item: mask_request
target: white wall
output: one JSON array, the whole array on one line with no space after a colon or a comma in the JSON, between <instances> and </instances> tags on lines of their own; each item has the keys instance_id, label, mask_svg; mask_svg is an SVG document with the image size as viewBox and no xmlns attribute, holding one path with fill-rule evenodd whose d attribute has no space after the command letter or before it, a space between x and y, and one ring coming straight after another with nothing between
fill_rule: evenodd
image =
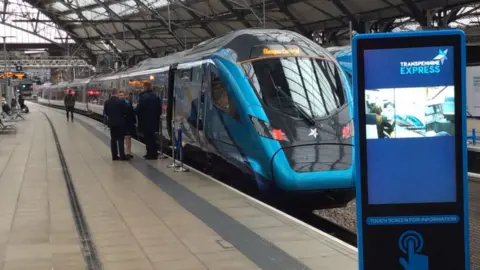
<instances>
[{"instance_id":1,"label":"white wall","mask_svg":"<svg viewBox=\"0 0 480 270\"><path fill-rule=\"evenodd\" d=\"M467 97L467 110L471 115L476 116L480 116L480 66L473 66L471 67L467 67L466 77Z\"/></svg>"}]
</instances>

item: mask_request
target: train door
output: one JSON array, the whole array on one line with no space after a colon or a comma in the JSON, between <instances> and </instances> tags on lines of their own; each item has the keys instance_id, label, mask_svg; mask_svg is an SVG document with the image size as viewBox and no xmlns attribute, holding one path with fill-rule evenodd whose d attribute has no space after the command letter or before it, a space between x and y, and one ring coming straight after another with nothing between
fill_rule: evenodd
<instances>
[{"instance_id":1,"label":"train door","mask_svg":"<svg viewBox=\"0 0 480 270\"><path fill-rule=\"evenodd\" d=\"M204 127L205 139L207 139L210 147L212 147L208 150L215 152L232 163L238 164L243 163L243 158L239 148L235 143L234 136L241 136L241 133L244 128L240 127L239 116L231 95L227 92L227 85L221 80L219 71L213 62L207 64L207 73L209 74L208 85L205 97L205 110L206 108ZM238 134L232 134L236 132Z\"/></svg>"},{"instance_id":2,"label":"train door","mask_svg":"<svg viewBox=\"0 0 480 270\"><path fill-rule=\"evenodd\" d=\"M169 137L169 138L172 142L172 123L174 108L173 109L174 103L174 89L175 73L177 68L176 64L175 66L171 66L171 67L168 74L168 80L167 97L168 101L167 101L166 122L167 133Z\"/></svg>"},{"instance_id":3,"label":"train door","mask_svg":"<svg viewBox=\"0 0 480 270\"><path fill-rule=\"evenodd\" d=\"M198 103L197 114L198 114L197 121L197 126L199 142L200 145L203 149L208 150L208 144L206 139L205 130L205 122L207 109L207 105L210 98L207 98L208 93L207 89L209 89L210 81L210 70L207 64L202 64L202 78L200 92L200 99Z\"/></svg>"}]
</instances>

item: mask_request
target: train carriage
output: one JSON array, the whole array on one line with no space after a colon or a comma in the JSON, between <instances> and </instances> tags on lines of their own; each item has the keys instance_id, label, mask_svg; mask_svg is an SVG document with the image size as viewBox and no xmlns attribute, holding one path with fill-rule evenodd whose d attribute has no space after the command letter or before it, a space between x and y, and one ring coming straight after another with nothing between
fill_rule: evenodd
<instances>
[{"instance_id":1,"label":"train carriage","mask_svg":"<svg viewBox=\"0 0 480 270\"><path fill-rule=\"evenodd\" d=\"M313 209L324 205L326 197L330 205L341 205L352 199L354 194L352 98L349 81L333 56L316 43L294 32L281 30L249 29L232 32L226 35L208 40L191 49L160 58L148 59L134 67L115 73L92 78L87 84L87 91L97 91L108 94L94 105L102 106L112 88L117 88L136 95L145 81L152 82L155 92L162 98L162 134L168 144L172 141L172 125L182 128L186 154L201 161L215 156L215 168L226 168L230 173L234 169L246 176L242 181L250 181L253 186L265 194L295 202L307 199Z\"/></svg>"}]
</instances>

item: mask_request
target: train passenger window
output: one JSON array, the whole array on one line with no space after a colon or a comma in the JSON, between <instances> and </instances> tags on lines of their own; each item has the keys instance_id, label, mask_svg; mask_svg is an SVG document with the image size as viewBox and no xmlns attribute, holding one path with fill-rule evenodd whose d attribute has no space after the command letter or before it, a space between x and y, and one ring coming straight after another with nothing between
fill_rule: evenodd
<instances>
[{"instance_id":1,"label":"train passenger window","mask_svg":"<svg viewBox=\"0 0 480 270\"><path fill-rule=\"evenodd\" d=\"M227 112L229 115L238 120L239 118L236 108L231 96L230 96L225 88L222 84L218 75L212 72L211 75L211 86L212 100L215 105L221 110Z\"/></svg>"},{"instance_id":2,"label":"train passenger window","mask_svg":"<svg viewBox=\"0 0 480 270\"><path fill-rule=\"evenodd\" d=\"M57 99L59 100L63 100L65 98L66 94L66 88L60 88L57 93Z\"/></svg>"}]
</instances>

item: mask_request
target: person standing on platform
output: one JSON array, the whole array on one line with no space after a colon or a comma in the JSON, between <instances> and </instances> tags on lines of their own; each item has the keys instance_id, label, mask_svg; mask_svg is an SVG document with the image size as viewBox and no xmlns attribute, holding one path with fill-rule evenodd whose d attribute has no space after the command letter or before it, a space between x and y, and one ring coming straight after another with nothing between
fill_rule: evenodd
<instances>
[{"instance_id":1,"label":"person standing on platform","mask_svg":"<svg viewBox=\"0 0 480 270\"><path fill-rule=\"evenodd\" d=\"M127 106L124 100L120 99L119 94L117 89L112 89L112 96L105 102L104 107L104 114L107 118L107 124L110 129L111 141L111 148L112 160L121 160L125 161L130 159L125 155L124 144L124 139L126 126L126 122Z\"/></svg>"},{"instance_id":2,"label":"person standing on platform","mask_svg":"<svg viewBox=\"0 0 480 270\"><path fill-rule=\"evenodd\" d=\"M159 97L153 92L152 88L152 84L149 82L145 82L143 91L140 96L136 109L136 113L138 117L138 123L139 131L143 134L145 141L147 154L143 157L149 160L156 160L158 156L156 140L156 135L159 131L160 120L161 110L161 101Z\"/></svg>"},{"instance_id":3,"label":"person standing on platform","mask_svg":"<svg viewBox=\"0 0 480 270\"><path fill-rule=\"evenodd\" d=\"M25 113L29 113L29 109L28 108L25 104L25 100L22 95L19 95L18 102L20 106L20 109Z\"/></svg>"},{"instance_id":4,"label":"person standing on platform","mask_svg":"<svg viewBox=\"0 0 480 270\"><path fill-rule=\"evenodd\" d=\"M69 122L69 113L70 115L70 119L73 123L73 118L74 110L76 99L75 95L73 94L73 90L69 90L68 94L65 96L64 101L64 105L66 109L67 122L68 120Z\"/></svg>"},{"instance_id":5,"label":"person standing on platform","mask_svg":"<svg viewBox=\"0 0 480 270\"><path fill-rule=\"evenodd\" d=\"M135 128L136 121L136 117L135 112L133 106L133 95L131 92L128 97L122 92L121 91L121 96L125 101L127 106L126 121L125 137L126 151L126 156L130 158L134 158L133 157L131 150L131 140L132 136L135 136L136 132L136 126Z\"/></svg>"},{"instance_id":6,"label":"person standing on platform","mask_svg":"<svg viewBox=\"0 0 480 270\"><path fill-rule=\"evenodd\" d=\"M11 107L12 111L16 111L17 107L17 102L15 98L12 98L11 101Z\"/></svg>"}]
</instances>

